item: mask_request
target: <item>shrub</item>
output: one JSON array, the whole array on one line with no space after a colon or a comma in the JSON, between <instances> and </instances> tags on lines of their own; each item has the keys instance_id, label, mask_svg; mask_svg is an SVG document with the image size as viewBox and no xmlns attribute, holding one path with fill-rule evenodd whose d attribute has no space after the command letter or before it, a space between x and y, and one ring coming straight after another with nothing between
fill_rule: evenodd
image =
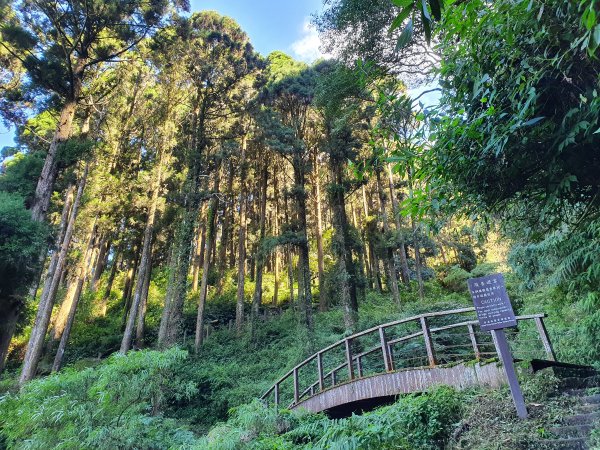
<instances>
[{"instance_id":1,"label":"shrub","mask_svg":"<svg viewBox=\"0 0 600 450\"><path fill-rule=\"evenodd\" d=\"M103 449L126 448L153 449L195 443L194 435L171 419L164 417L162 413L167 403L191 397L197 390L196 386L177 377L174 369L188 356L186 352L176 348L164 352L148 351L134 352L124 355L115 354L98 367L77 371L72 369L27 383L18 394L6 394L0 398L0 434L4 438L8 449L46 449L50 448L73 449Z\"/></svg>"},{"instance_id":2,"label":"shrub","mask_svg":"<svg viewBox=\"0 0 600 450\"><path fill-rule=\"evenodd\" d=\"M467 279L471 277L471 274L462 268L458 266L452 266L448 271L447 275L441 280L441 284L446 288L454 292L466 292L467 288Z\"/></svg>"},{"instance_id":3,"label":"shrub","mask_svg":"<svg viewBox=\"0 0 600 450\"><path fill-rule=\"evenodd\" d=\"M322 414L307 414L300 411L279 411L265 406L258 401L231 411L231 418L225 423L220 424L211 430L198 448L219 449L285 449L298 448L360 450L388 448L407 449L429 449L442 448L449 438L454 425L461 418L461 394L448 387L439 387L428 393L402 397L394 404L357 416L332 421Z\"/></svg>"}]
</instances>

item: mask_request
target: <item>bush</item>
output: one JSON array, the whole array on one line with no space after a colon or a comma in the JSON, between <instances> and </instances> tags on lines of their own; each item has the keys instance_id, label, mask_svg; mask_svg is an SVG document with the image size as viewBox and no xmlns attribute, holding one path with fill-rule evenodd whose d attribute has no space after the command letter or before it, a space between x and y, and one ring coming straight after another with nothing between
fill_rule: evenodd
<instances>
[{"instance_id":1,"label":"bush","mask_svg":"<svg viewBox=\"0 0 600 450\"><path fill-rule=\"evenodd\" d=\"M452 266L448 271L447 275L441 280L441 284L446 288L453 292L467 292L467 281L471 276L471 274L462 268L458 266Z\"/></svg>"},{"instance_id":2,"label":"bush","mask_svg":"<svg viewBox=\"0 0 600 450\"><path fill-rule=\"evenodd\" d=\"M471 277L475 278L480 277L486 276L498 272L498 264L492 263L479 263L471 272Z\"/></svg>"},{"instance_id":3,"label":"bush","mask_svg":"<svg viewBox=\"0 0 600 450\"><path fill-rule=\"evenodd\" d=\"M40 449L59 448L64 449L165 448L187 444L193 444L196 440L191 432L177 424L173 419L165 418L162 413L168 403L191 397L197 392L197 386L178 377L175 372L176 367L188 357L186 352L176 348L163 352L149 351L131 352L125 356L116 354L97 367L78 371L72 369L27 383L18 394L6 394L0 398L0 434L5 440L8 449Z\"/></svg>"},{"instance_id":4,"label":"bush","mask_svg":"<svg viewBox=\"0 0 600 450\"><path fill-rule=\"evenodd\" d=\"M426 394L404 396L394 404L360 415L338 420L331 420L322 414L307 414L302 412L278 411L257 402L232 410L231 418L225 423L220 424L211 430L198 448L219 449L237 449L248 448L265 450L276 448L287 449L296 448L362 450L387 448L406 449L430 449L441 448L448 441L454 425L461 417L461 394L448 387L440 387Z\"/></svg>"}]
</instances>

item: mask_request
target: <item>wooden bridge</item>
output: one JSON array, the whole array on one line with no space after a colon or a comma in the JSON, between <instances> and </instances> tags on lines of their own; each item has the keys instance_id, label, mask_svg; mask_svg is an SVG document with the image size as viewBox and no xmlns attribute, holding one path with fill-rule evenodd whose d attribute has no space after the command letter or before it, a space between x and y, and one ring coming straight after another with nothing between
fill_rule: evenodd
<instances>
[{"instance_id":1,"label":"wooden bridge","mask_svg":"<svg viewBox=\"0 0 600 450\"><path fill-rule=\"evenodd\" d=\"M505 382L505 374L500 364L483 362L496 355L491 333L480 331L473 307L423 314L380 325L349 336L321 350L297 365L276 382L261 398L277 407L302 408L312 412L328 411L333 416L371 407L394 399L399 394L423 391L435 385L446 384L460 389L476 385L496 387ZM515 353L515 358L556 360L544 322L545 314L517 316L518 328L505 330L511 342L519 342L526 350Z\"/></svg>"}]
</instances>

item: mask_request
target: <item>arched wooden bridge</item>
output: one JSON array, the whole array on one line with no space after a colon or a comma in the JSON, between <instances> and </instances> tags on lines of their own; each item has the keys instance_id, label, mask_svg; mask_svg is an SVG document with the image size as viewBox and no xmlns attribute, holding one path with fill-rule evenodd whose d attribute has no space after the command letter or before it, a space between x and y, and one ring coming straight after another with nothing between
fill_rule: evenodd
<instances>
[{"instance_id":1,"label":"arched wooden bridge","mask_svg":"<svg viewBox=\"0 0 600 450\"><path fill-rule=\"evenodd\" d=\"M495 363L484 364L483 360L496 355L491 333L481 331L474 315L475 309L471 307L423 314L380 325L349 336L321 350L297 365L276 382L262 397L265 402L294 409L300 407L312 412L328 411L334 412L352 411L372 406L393 398L399 394L423 391L435 385L444 384L460 388L479 385L496 387L505 382L504 369ZM515 354L516 359L525 355L527 359L540 358L555 362L555 356L543 321L545 314L517 316L518 329L507 329L508 339L529 341L526 347L532 349L528 355Z\"/></svg>"}]
</instances>

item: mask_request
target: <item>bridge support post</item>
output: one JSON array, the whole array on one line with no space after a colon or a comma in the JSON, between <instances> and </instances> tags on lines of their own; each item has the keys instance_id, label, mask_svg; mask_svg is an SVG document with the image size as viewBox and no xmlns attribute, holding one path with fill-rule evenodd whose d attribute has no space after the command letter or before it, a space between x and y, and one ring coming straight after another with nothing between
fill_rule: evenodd
<instances>
[{"instance_id":1,"label":"bridge support post","mask_svg":"<svg viewBox=\"0 0 600 450\"><path fill-rule=\"evenodd\" d=\"M437 363L434 352L433 342L432 340L430 331L425 317L421 316L420 321L422 329L424 339L427 353L430 367L436 367Z\"/></svg>"},{"instance_id":2,"label":"bridge support post","mask_svg":"<svg viewBox=\"0 0 600 450\"><path fill-rule=\"evenodd\" d=\"M385 366L386 372L391 372L394 370L391 358L389 352L389 348L388 346L384 328L379 326L379 332L383 357Z\"/></svg>"},{"instance_id":3,"label":"bridge support post","mask_svg":"<svg viewBox=\"0 0 600 450\"><path fill-rule=\"evenodd\" d=\"M354 374L353 361L351 349L351 342L349 339L345 339L345 345L346 357L348 372L349 380L353 380L354 378Z\"/></svg>"},{"instance_id":4,"label":"bridge support post","mask_svg":"<svg viewBox=\"0 0 600 450\"><path fill-rule=\"evenodd\" d=\"M322 391L324 390L324 386L323 367L322 356L322 352L318 352L317 355L317 360L318 378L319 390Z\"/></svg>"},{"instance_id":5,"label":"bridge support post","mask_svg":"<svg viewBox=\"0 0 600 450\"><path fill-rule=\"evenodd\" d=\"M540 317L536 317L535 320L538 331L545 351L548 359L551 361L556 361L556 356L550 341L548 333L542 318Z\"/></svg>"},{"instance_id":6,"label":"bridge support post","mask_svg":"<svg viewBox=\"0 0 600 450\"><path fill-rule=\"evenodd\" d=\"M479 360L481 359L481 355L476 338L475 332L472 324L467 324L469 335L474 351L476 359Z\"/></svg>"},{"instance_id":7,"label":"bridge support post","mask_svg":"<svg viewBox=\"0 0 600 450\"><path fill-rule=\"evenodd\" d=\"M293 370L293 378L294 398L294 402L295 404L299 402L299 389L298 374L298 370L296 366Z\"/></svg>"}]
</instances>

